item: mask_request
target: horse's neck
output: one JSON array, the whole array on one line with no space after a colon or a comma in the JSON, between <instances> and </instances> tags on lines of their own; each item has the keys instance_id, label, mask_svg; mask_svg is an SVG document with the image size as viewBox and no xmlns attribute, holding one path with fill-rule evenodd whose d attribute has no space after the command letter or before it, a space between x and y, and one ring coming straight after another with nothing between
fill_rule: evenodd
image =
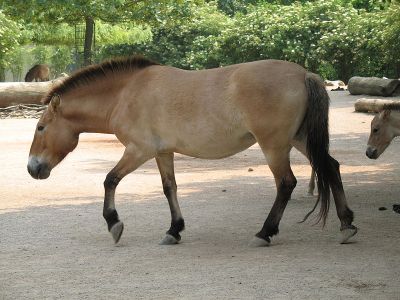
<instances>
[{"instance_id":1,"label":"horse's neck","mask_svg":"<svg viewBox=\"0 0 400 300\"><path fill-rule=\"evenodd\" d=\"M113 132L109 125L109 117L114 106L112 99L103 99L104 95L89 94L91 95L76 97L71 97L67 100L63 109L63 116L71 122L77 132L102 133L113 133Z\"/></svg>"},{"instance_id":2,"label":"horse's neck","mask_svg":"<svg viewBox=\"0 0 400 300\"><path fill-rule=\"evenodd\" d=\"M392 111L390 115L390 122L393 132L394 135L396 136L400 136L400 112L396 111Z\"/></svg>"}]
</instances>

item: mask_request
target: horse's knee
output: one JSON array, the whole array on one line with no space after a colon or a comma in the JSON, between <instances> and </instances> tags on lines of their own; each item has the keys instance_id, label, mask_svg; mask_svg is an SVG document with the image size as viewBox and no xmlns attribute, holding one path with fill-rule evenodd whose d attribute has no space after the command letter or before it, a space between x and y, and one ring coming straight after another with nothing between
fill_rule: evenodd
<instances>
[{"instance_id":1,"label":"horse's knee","mask_svg":"<svg viewBox=\"0 0 400 300\"><path fill-rule=\"evenodd\" d=\"M106 177L105 181L104 182L104 187L107 189L115 189L118 184L119 184L120 180L115 174L109 173Z\"/></svg>"}]
</instances>

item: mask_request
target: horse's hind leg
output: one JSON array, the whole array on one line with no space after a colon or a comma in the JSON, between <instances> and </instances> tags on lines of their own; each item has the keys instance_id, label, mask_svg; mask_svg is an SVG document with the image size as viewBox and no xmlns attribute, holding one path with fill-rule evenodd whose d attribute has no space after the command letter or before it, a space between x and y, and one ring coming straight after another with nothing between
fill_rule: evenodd
<instances>
[{"instance_id":1,"label":"horse's hind leg","mask_svg":"<svg viewBox=\"0 0 400 300\"><path fill-rule=\"evenodd\" d=\"M315 173L313 169L312 168L310 178L308 186L308 196L314 196L315 184Z\"/></svg>"},{"instance_id":2,"label":"horse's hind leg","mask_svg":"<svg viewBox=\"0 0 400 300\"><path fill-rule=\"evenodd\" d=\"M252 243L255 246L266 246L270 244L270 238L274 235L278 234L279 230L279 224L287 204L290 199L292 192L296 185L297 181L290 167L289 157L290 147L283 147L285 148L263 149L265 155L269 166L274 176L277 189L277 195L275 201L269 214L260 232L257 233L255 238Z\"/></svg>"},{"instance_id":3,"label":"horse's hind leg","mask_svg":"<svg viewBox=\"0 0 400 300\"><path fill-rule=\"evenodd\" d=\"M329 156L331 166L332 166L333 175L331 179L330 184L331 189L334 199L338 217L340 219L341 225L340 232L341 230L341 243L347 243L349 239L357 233L357 228L352 223L354 218L353 216L353 212L349 209L344 191L340 173L340 166L338 162L333 158Z\"/></svg>"},{"instance_id":4,"label":"horse's hind leg","mask_svg":"<svg viewBox=\"0 0 400 300\"><path fill-rule=\"evenodd\" d=\"M119 219L118 213L115 208L115 191L118 184L123 177L132 172L146 161L151 158L142 151L133 146L127 146L124 153L122 157L115 167L108 173L104 182L105 194L104 200L103 215L107 223L109 232L110 232L115 242L117 244L121 236L124 228L123 223Z\"/></svg>"},{"instance_id":5,"label":"horse's hind leg","mask_svg":"<svg viewBox=\"0 0 400 300\"><path fill-rule=\"evenodd\" d=\"M184 228L184 220L182 216L177 198L177 187L174 172L173 153L167 153L156 156L156 160L161 176L164 193L168 200L169 205L171 213L171 224L170 228L166 233L166 237L159 243L165 245L177 244L181 239L180 233Z\"/></svg>"},{"instance_id":6,"label":"horse's hind leg","mask_svg":"<svg viewBox=\"0 0 400 300\"><path fill-rule=\"evenodd\" d=\"M339 164L335 159L329 156L329 163L331 167L331 171L332 175L330 181L330 185L332 193L334 198L337 214L339 219L341 223L341 243L345 243L353 236L357 233L357 228L352 224L353 220L353 212L349 209L344 191L340 173ZM302 153L307 156L306 151L306 145L304 140L296 140L292 142L294 147Z\"/></svg>"}]
</instances>

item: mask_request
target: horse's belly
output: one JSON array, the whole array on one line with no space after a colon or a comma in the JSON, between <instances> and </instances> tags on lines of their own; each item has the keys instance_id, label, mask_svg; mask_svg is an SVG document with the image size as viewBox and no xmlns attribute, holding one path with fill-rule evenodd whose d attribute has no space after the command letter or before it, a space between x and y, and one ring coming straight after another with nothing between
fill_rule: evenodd
<instances>
[{"instance_id":1,"label":"horse's belly","mask_svg":"<svg viewBox=\"0 0 400 300\"><path fill-rule=\"evenodd\" d=\"M227 136L222 138L215 139L211 137L207 139L192 139L184 141L179 141L174 151L188 156L190 156L205 159L218 159L230 156L242 151L248 148L257 142L254 137L251 133L247 133L238 137L231 137Z\"/></svg>"}]
</instances>

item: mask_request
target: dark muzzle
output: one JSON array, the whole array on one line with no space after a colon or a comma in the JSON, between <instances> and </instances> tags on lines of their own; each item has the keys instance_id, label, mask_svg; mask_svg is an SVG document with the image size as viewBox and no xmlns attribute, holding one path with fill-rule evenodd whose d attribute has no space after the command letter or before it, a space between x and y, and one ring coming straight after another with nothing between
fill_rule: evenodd
<instances>
[{"instance_id":1,"label":"dark muzzle","mask_svg":"<svg viewBox=\"0 0 400 300\"><path fill-rule=\"evenodd\" d=\"M376 148L368 147L366 151L366 156L371 159L377 159L378 155L377 150Z\"/></svg>"},{"instance_id":2,"label":"dark muzzle","mask_svg":"<svg viewBox=\"0 0 400 300\"><path fill-rule=\"evenodd\" d=\"M31 157L33 158L30 158L27 166L28 171L31 176L36 179L45 179L49 177L51 169L49 168L48 164L44 163L40 163L35 157Z\"/></svg>"}]
</instances>

